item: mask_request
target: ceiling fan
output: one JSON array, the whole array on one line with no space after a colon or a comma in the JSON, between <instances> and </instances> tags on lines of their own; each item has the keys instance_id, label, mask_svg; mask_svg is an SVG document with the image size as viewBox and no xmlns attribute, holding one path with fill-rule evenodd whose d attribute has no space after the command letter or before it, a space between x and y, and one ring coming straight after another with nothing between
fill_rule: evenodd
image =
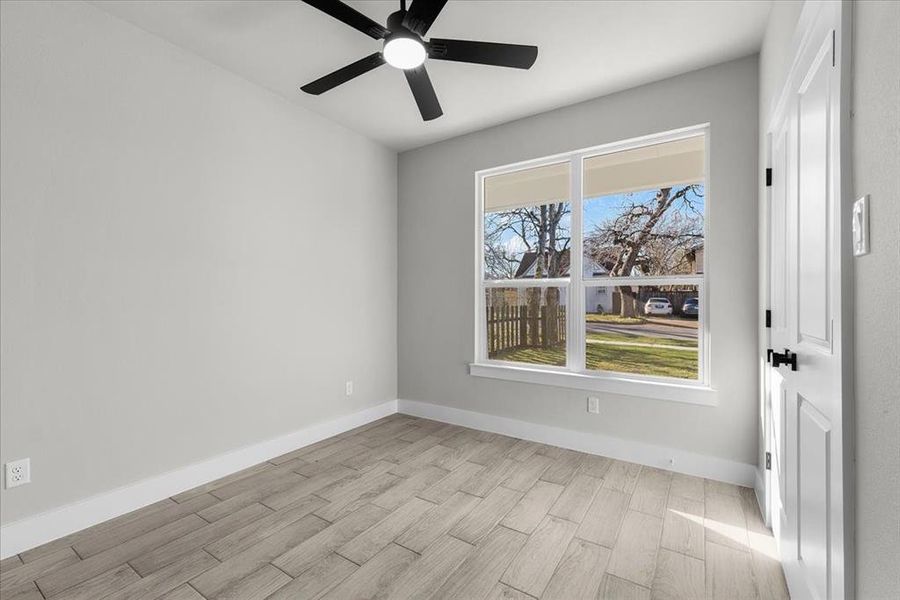
<instances>
[{"instance_id":1,"label":"ceiling fan","mask_svg":"<svg viewBox=\"0 0 900 600\"><path fill-rule=\"evenodd\" d=\"M383 49L322 77L301 87L304 92L315 95L321 94L386 63L403 70L422 117L425 122L440 117L443 112L424 65L426 58L526 69L533 65L537 57L538 48L533 46L452 39L422 39L448 1L446 0L415 0L407 11L406 0L400 1L400 10L389 15L385 27L338 0L302 0L310 5L377 40L384 40Z\"/></svg>"}]
</instances>

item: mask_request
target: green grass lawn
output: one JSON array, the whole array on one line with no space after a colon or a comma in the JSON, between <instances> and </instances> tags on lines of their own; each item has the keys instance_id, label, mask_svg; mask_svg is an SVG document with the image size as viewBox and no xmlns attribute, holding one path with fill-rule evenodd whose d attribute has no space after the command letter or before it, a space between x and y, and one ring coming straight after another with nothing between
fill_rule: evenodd
<instances>
[{"instance_id":1,"label":"green grass lawn","mask_svg":"<svg viewBox=\"0 0 900 600\"><path fill-rule=\"evenodd\" d=\"M676 346L687 348L697 348L697 340L668 338L664 337L646 336L635 333L603 332L604 333L592 332L586 332L587 340L593 340L601 342L621 342L651 344L661 345Z\"/></svg>"},{"instance_id":2,"label":"green grass lawn","mask_svg":"<svg viewBox=\"0 0 900 600\"><path fill-rule=\"evenodd\" d=\"M586 344L586 361L588 370L601 370L624 373L692 379L696 379L698 374L698 353L680 350L662 348L632 347L618 345ZM547 348L522 348L498 352L491 355L492 359L543 365L564 366L566 362L564 345Z\"/></svg>"},{"instance_id":3,"label":"green grass lawn","mask_svg":"<svg viewBox=\"0 0 900 600\"><path fill-rule=\"evenodd\" d=\"M646 322L646 320L640 317L625 317L613 314L591 313L586 313L585 317L587 322L606 323L625 325L638 325Z\"/></svg>"}]
</instances>

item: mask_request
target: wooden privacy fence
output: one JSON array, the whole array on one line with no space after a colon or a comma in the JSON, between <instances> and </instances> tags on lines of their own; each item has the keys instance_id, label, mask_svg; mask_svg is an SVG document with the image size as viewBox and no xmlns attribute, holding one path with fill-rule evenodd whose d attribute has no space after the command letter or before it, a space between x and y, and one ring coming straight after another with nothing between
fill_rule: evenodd
<instances>
[{"instance_id":1,"label":"wooden privacy fence","mask_svg":"<svg viewBox=\"0 0 900 600\"><path fill-rule=\"evenodd\" d=\"M566 323L565 306L559 306L554 309L543 306L538 310L530 313L527 305L498 306L487 306L487 343L489 356L504 350L525 347L548 347L564 342L566 338Z\"/></svg>"}]
</instances>

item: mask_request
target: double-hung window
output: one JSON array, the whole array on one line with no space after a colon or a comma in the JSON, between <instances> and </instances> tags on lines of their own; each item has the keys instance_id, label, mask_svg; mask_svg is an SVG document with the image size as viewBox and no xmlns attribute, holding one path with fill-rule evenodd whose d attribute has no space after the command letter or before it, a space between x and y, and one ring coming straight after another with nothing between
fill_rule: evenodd
<instances>
[{"instance_id":1,"label":"double-hung window","mask_svg":"<svg viewBox=\"0 0 900 600\"><path fill-rule=\"evenodd\" d=\"M471 372L478 375L637 394L659 389L708 390L707 275L704 263L708 196L707 171L707 127L702 126L477 172L477 234L476 359ZM665 391L655 396L710 403Z\"/></svg>"}]
</instances>

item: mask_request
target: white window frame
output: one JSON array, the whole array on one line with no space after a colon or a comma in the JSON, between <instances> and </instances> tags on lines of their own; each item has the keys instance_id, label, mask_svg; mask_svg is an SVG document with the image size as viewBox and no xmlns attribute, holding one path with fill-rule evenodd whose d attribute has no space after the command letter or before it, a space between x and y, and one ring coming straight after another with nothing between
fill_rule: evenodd
<instances>
[{"instance_id":1,"label":"white window frame","mask_svg":"<svg viewBox=\"0 0 900 600\"><path fill-rule=\"evenodd\" d=\"M470 366L470 374L476 376L644 397L703 405L717 405L716 395L710 384L709 261L704 259L703 274L662 277L584 277L582 265L583 231L583 162L593 157L702 135L704 139L704 245L708 241L710 188L709 165L709 123L521 162L480 170L475 173L476 194L475 227L475 360ZM668 285L677 284L697 285L700 304L698 319L698 380L692 380L604 371L587 370L585 364L585 290L590 287L630 285ZM522 279L486 280L484 276L484 180L488 177L566 162L570 165L571 232L569 277L554 279ZM546 366L489 359L487 350L485 289L497 287L511 288L558 287L567 289L567 345L566 349L567 363L565 367Z\"/></svg>"}]
</instances>

